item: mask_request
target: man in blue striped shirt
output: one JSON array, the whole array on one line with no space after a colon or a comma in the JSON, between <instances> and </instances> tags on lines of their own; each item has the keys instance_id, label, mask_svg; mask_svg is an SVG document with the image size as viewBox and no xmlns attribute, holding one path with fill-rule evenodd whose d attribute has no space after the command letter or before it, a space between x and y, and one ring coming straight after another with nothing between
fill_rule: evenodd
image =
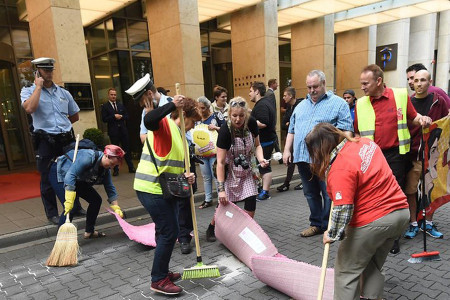
<instances>
[{"instance_id":1,"label":"man in blue striped shirt","mask_svg":"<svg viewBox=\"0 0 450 300\"><path fill-rule=\"evenodd\" d=\"M316 125L323 122L329 123L338 128L344 131L349 131L353 132L353 124L349 107L345 100L337 96L331 91L326 91L325 74L319 70L313 70L306 76L306 83L308 91L307 98L298 104L291 117L283 155L284 164L287 164L292 161L297 164L303 185L303 191L310 208L310 227L300 233L303 238L320 234L327 229L330 210L331 202L326 190L326 183L317 177L312 175L309 165L311 161L305 141L305 137L313 128Z\"/></svg>"}]
</instances>

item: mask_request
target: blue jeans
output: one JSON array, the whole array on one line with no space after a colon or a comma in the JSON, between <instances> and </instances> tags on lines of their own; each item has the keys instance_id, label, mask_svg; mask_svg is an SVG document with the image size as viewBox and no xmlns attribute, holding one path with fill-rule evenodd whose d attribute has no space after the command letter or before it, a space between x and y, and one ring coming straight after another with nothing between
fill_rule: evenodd
<instances>
[{"instance_id":1,"label":"blue jeans","mask_svg":"<svg viewBox=\"0 0 450 300\"><path fill-rule=\"evenodd\" d=\"M325 181L320 180L319 178L311 173L309 163L303 162L297 163L303 186L303 191L308 203L310 210L310 216L309 218L311 226L315 226L320 228L324 231L327 230L329 216L331 204L331 200L327 193Z\"/></svg>"},{"instance_id":2,"label":"blue jeans","mask_svg":"<svg viewBox=\"0 0 450 300\"><path fill-rule=\"evenodd\" d=\"M77 200L79 196L80 197L86 200L89 204L86 214L86 225L85 232L90 233L94 233L95 224L100 210L102 199L96 190L90 185L85 182L77 181L76 186ZM57 164L53 163L50 169L49 178L52 187L60 201L64 208L65 195L64 182L57 182ZM59 220L59 227L66 221L66 217L63 210ZM70 214L70 219L72 222L73 214Z\"/></svg>"},{"instance_id":3,"label":"blue jeans","mask_svg":"<svg viewBox=\"0 0 450 300\"><path fill-rule=\"evenodd\" d=\"M169 263L179 231L178 216L179 210L178 201L168 201L163 199L162 195L152 194L144 192L136 191L138 199L150 215L155 224L156 238L156 245L151 275L152 275L152 282L156 282L167 277L169 269Z\"/></svg>"},{"instance_id":4,"label":"blue jeans","mask_svg":"<svg viewBox=\"0 0 450 300\"><path fill-rule=\"evenodd\" d=\"M213 180L214 180L216 184L216 189L217 187L217 182L214 176L213 167L214 163L216 160L216 156L212 156L214 157L204 157L200 158L203 162L205 164L200 164L200 169L202 174L204 185L205 197L205 201L207 202L211 202L212 200L212 196Z\"/></svg>"},{"instance_id":5,"label":"blue jeans","mask_svg":"<svg viewBox=\"0 0 450 300\"><path fill-rule=\"evenodd\" d=\"M55 145L50 143L43 138L39 143L39 147L36 154L40 154L36 161L37 163L37 168L41 176L40 185L41 197L44 207L47 218L49 219L55 216L58 216L58 208L55 195L56 194L52 187L49 177L51 161L53 158L63 154L62 148L64 145L59 144ZM73 212L79 212L82 208L79 201L79 198L77 197L74 203Z\"/></svg>"}]
</instances>

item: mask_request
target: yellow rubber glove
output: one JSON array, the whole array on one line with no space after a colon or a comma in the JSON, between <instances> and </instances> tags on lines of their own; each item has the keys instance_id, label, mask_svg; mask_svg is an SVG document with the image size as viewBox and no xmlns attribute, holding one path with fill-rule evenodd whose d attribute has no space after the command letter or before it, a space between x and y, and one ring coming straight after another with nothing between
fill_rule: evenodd
<instances>
[{"instance_id":1,"label":"yellow rubber glove","mask_svg":"<svg viewBox=\"0 0 450 300\"><path fill-rule=\"evenodd\" d=\"M123 218L123 213L119 205L110 205L110 208L117 214L122 218Z\"/></svg>"},{"instance_id":2,"label":"yellow rubber glove","mask_svg":"<svg viewBox=\"0 0 450 300\"><path fill-rule=\"evenodd\" d=\"M73 209L74 203L76 196L76 191L73 191L65 190L65 200L64 205L65 211L64 215L66 215Z\"/></svg>"}]
</instances>

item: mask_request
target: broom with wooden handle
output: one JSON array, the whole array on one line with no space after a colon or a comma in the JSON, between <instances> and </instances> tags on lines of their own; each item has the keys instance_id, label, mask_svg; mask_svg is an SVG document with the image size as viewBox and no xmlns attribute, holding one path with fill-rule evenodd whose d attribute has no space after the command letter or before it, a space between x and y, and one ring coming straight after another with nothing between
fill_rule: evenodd
<instances>
[{"instance_id":1,"label":"broom with wooden handle","mask_svg":"<svg viewBox=\"0 0 450 300\"><path fill-rule=\"evenodd\" d=\"M322 300L323 296L324 285L325 283L327 265L329 253L330 243L326 243L324 246L324 252L322 264L321 273L318 292L317 299L318 300ZM329 221L327 229L329 231L330 227L332 216L333 206L334 208L333 202L331 202L330 212L329 217Z\"/></svg>"},{"instance_id":2,"label":"broom with wooden handle","mask_svg":"<svg viewBox=\"0 0 450 300\"><path fill-rule=\"evenodd\" d=\"M61 267L66 266L72 266L77 265L78 261L78 255L80 252L80 250L77 238L77 229L75 225L70 222L69 212L66 216L66 220L64 224L59 228L56 239L55 244L46 263L47 266ZM73 161L74 164L76 158L79 142L80 136L77 134L74 152Z\"/></svg>"},{"instance_id":3,"label":"broom with wooden handle","mask_svg":"<svg viewBox=\"0 0 450 300\"><path fill-rule=\"evenodd\" d=\"M419 253L412 254L410 259L408 259L408 262L413 263L420 263L430 261L439 261L441 260L439 251L427 251L427 245L426 238L427 240L426 227L426 208L429 204L428 203L428 197L425 190L425 155L426 155L425 151L425 147L423 147L422 152L422 157L421 162L422 166L421 181L422 181L421 186L421 194L419 200L422 206L423 228L423 239L424 251ZM424 138L424 130L422 129L421 145L425 145Z\"/></svg>"},{"instance_id":4,"label":"broom with wooden handle","mask_svg":"<svg viewBox=\"0 0 450 300\"><path fill-rule=\"evenodd\" d=\"M197 264L193 267L183 269L182 280L191 279L219 277L220 275L219 268L215 265L208 266L203 264L202 260L199 240L197 223L194 200L193 191L191 186L190 191L190 204L192 216L195 243L197 258ZM184 151L184 159L186 172L190 175L189 156L189 152L187 147L186 138L186 132L184 119L183 112L182 108L179 108L180 126ZM176 90L176 94L179 95L180 93L180 84L177 82L175 86Z\"/></svg>"}]
</instances>

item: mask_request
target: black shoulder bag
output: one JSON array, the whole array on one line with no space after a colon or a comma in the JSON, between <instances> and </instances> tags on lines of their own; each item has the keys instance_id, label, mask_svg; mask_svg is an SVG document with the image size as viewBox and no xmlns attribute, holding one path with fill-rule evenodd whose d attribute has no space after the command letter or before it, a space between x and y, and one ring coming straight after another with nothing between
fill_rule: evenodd
<instances>
[{"instance_id":1,"label":"black shoulder bag","mask_svg":"<svg viewBox=\"0 0 450 300\"><path fill-rule=\"evenodd\" d=\"M190 197L191 193L190 192L190 186L184 174L177 174L166 172L160 173L153 153L147 138L146 140L146 144L148 148L153 162L158 173L158 179L161 186L162 191L163 195L163 199L168 200L183 200Z\"/></svg>"}]
</instances>

